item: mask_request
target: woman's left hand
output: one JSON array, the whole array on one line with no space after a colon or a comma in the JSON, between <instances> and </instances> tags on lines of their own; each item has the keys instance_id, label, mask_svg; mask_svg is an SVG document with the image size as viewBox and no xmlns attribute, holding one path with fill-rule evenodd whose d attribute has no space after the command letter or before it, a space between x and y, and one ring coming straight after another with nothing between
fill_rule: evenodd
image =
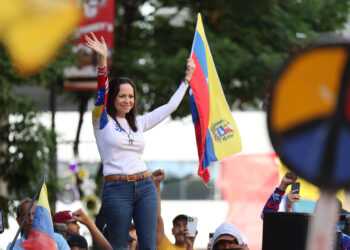
<instances>
[{"instance_id":1,"label":"woman's left hand","mask_svg":"<svg viewBox=\"0 0 350 250\"><path fill-rule=\"evenodd\" d=\"M196 66L192 58L190 58L188 59L187 60L186 72L185 81L186 79L189 83L190 82L192 75L196 67Z\"/></svg>"}]
</instances>

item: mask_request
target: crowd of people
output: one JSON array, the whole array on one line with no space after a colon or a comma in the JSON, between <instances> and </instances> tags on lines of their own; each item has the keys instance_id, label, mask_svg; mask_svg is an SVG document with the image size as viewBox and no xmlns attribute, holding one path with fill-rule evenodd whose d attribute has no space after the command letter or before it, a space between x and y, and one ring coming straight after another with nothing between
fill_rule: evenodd
<instances>
[{"instance_id":1,"label":"crowd of people","mask_svg":"<svg viewBox=\"0 0 350 250\"><path fill-rule=\"evenodd\" d=\"M82 209L75 211L61 211L53 215L52 219L55 231L54 239L58 249L88 249L87 241L79 232L80 227L78 222L87 227L93 240L95 249L110 249L185 250L194 249L194 243L198 232L193 236L189 236L188 223L189 216L182 214L177 215L173 220L172 234L175 238L175 243L171 242L165 234L163 219L161 215L161 198L160 185L166 176L162 169L150 173L142 159L145 144L143 133L155 126L176 110L186 92L193 73L196 67L193 59L188 59L184 78L176 92L172 96L168 103L144 115L137 115L137 94L135 85L131 79L124 77L116 78L110 81L107 72L107 47L103 38L98 39L92 32L86 39L86 46L92 49L98 56L98 65L97 74L98 86L96 100L92 115L95 138L103 166L104 184L102 192L102 203L99 215L100 221L97 226ZM228 222L224 222L213 232L212 237L208 245L208 250L234 249L239 250L249 250L248 240L235 226ZM19 225L24 221L21 237L16 241L13 249L23 249L19 244L25 241L33 225L33 217L36 205L34 204L25 220L24 215L32 201L27 197L17 207L17 221ZM287 187L296 181L296 174L288 173L283 178L280 185L273 193L264 207L263 212L270 211L277 212L281 201ZM293 203L300 200L300 196L293 190L287 196L287 211L291 212ZM341 249L350 249L350 237L344 234L337 227L336 231L340 236Z\"/></svg>"},{"instance_id":2,"label":"crowd of people","mask_svg":"<svg viewBox=\"0 0 350 250\"><path fill-rule=\"evenodd\" d=\"M73 212L71 211L62 211L55 213L52 217L53 224L55 232L54 239L58 249L77 249L81 250L88 249L88 245L86 239L80 233L80 227L78 222L87 227L93 240L94 245L94 249L149 249L143 247L139 239L137 229L133 223L130 224L127 243L124 247L112 247L111 239L119 236L110 234L103 214L99 215L103 218L102 226L98 227L89 217L81 208ZM196 236L189 238L187 225L189 216L182 214L177 215L173 220L172 233L176 241L172 244L165 234L163 219L161 215L161 199L160 184L164 180L165 176L164 170L159 169L153 172L150 178L156 189L158 198L156 236L152 249L165 250L193 250ZM211 239L208 243L207 250L217 250L226 249L245 250L249 249L247 240L234 225L228 222L224 222L215 231ZM287 187L295 182L297 178L294 173L287 173L282 179L280 185L276 188L267 201L263 209L261 217L263 218L264 212L277 212ZM31 230L33 225L33 221L36 204L34 203L23 224L20 238L16 241L13 249L23 249L19 244L25 241ZM24 198L16 208L16 212L18 225L22 224L25 214L28 209L31 202L31 198ZM336 225L335 232L338 249L350 249L350 237L343 233ZM286 212L292 212L293 203L300 200L300 195L294 190L287 195ZM338 200L339 214L344 212L341 202ZM10 249L11 243L6 248ZM336 219L338 221L339 215Z\"/></svg>"},{"instance_id":3,"label":"crowd of people","mask_svg":"<svg viewBox=\"0 0 350 250\"><path fill-rule=\"evenodd\" d=\"M80 234L80 227L79 223L86 226L90 233L93 243L93 249L126 249L130 250L145 249L139 239L139 234L133 222L129 227L127 244L122 247L112 247L112 237L119 237L110 233L103 214L98 215L104 219L100 222L95 224L90 218L81 208L73 212L71 211L62 211L55 213L52 217L53 224L55 232L54 239L58 249L78 249L80 250L89 249L85 237ZM158 198L156 236L152 249L163 250L193 250L197 232L194 237L189 237L187 225L189 216L182 214L177 215L173 220L173 226L171 231L175 239L173 244L165 234L163 219L161 215L161 198L160 185L165 177L165 171L160 169L153 172L150 178L156 189ZM213 232L212 237L207 246L207 250L221 250L225 249L248 250L248 241L244 235L235 226L228 222L224 222ZM297 178L295 174L291 173L287 173L282 179L280 185L276 188L268 199L263 209L261 217L263 218L264 212L278 212L280 204L288 186L294 183ZM13 250L23 249L19 244L25 241L31 230L33 225L33 221L36 204L34 203L23 224L20 238L16 241ZM336 225L335 232L337 249L350 250L350 237L343 233ZM31 202L31 198L24 198L17 207L16 212L18 224L21 225L25 214ZM293 190L287 195L286 212L292 212L293 203L300 200L300 195ZM338 201L339 214L344 212L341 202ZM10 249L11 243L6 248ZM339 216L335 219L339 220ZM100 224L101 226L95 225Z\"/></svg>"},{"instance_id":4,"label":"crowd of people","mask_svg":"<svg viewBox=\"0 0 350 250\"><path fill-rule=\"evenodd\" d=\"M80 250L85 250L89 249L87 241L84 236L80 234L80 227L79 223L83 225L88 229L93 241L93 249L125 249L132 250L145 249L139 239L137 230L132 222L128 232L128 241L126 245L122 247L112 247L111 243L111 239L119 236L110 234L105 223L100 228L90 218L81 208L73 212L66 210L55 213L52 217L54 232L54 239L58 250L65 250L69 249ZM164 180L165 176L164 170L155 170L150 177L157 191L158 198L156 240L153 244L153 249L164 250L193 250L196 236L189 237L187 228L188 216L183 214L177 215L173 220L173 224L172 233L175 238L175 244L171 243L164 231L163 219L161 215L161 202L160 183ZM208 250L234 249L245 250L249 249L245 238L233 224L226 222L217 228L211 240L208 244ZM32 229L36 204L34 203L24 222L21 233L21 237L15 242L13 249L18 250L24 249L19 244L24 242ZM17 207L16 212L18 225L22 224L26 212L32 200L29 198L24 198ZM7 249L10 249L12 242L9 242ZM106 221L102 213L103 221Z\"/></svg>"}]
</instances>

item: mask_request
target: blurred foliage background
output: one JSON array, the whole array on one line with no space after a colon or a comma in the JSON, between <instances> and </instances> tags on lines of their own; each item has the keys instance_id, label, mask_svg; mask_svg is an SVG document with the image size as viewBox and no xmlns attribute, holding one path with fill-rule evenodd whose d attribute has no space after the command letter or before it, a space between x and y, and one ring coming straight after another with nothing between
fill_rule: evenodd
<instances>
[{"instance_id":1,"label":"blurred foliage background","mask_svg":"<svg viewBox=\"0 0 350 250\"><path fill-rule=\"evenodd\" d=\"M141 98L139 102L141 111L148 111L165 103L176 89L184 75L186 60L189 56L196 24L197 13L201 13L207 38L216 67L227 101L232 109L239 109L262 108L262 102L266 95L268 84L275 69L295 48L309 40L317 37L321 34L343 30L349 14L349 1L323 0L251 0L247 1L233 0L203 1L199 0L183 1L158 0L154 1L121 1L117 3L114 62L111 74L115 76L125 75L130 77L137 83ZM190 113L188 98L184 98L183 102L174 115L182 117ZM145 3L153 9L146 15L142 15L140 6Z\"/></svg>"}]
</instances>

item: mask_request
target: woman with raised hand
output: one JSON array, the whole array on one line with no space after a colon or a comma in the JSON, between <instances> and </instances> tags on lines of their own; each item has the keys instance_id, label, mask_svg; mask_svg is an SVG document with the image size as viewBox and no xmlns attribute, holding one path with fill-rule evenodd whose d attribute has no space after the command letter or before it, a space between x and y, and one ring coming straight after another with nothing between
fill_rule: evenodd
<instances>
[{"instance_id":1,"label":"woman with raised hand","mask_svg":"<svg viewBox=\"0 0 350 250\"><path fill-rule=\"evenodd\" d=\"M144 115L137 115L137 95L135 85L130 79L123 77L116 78L109 82L107 75L107 47L103 38L98 39L92 32L89 36L85 36L87 46L96 52L99 58L97 71L98 87L96 100L93 112L93 121L94 133L103 166L104 184L102 195L102 209L105 217L111 245L115 249L127 249L127 244L130 224L132 218L136 227L139 249L155 249L158 199L157 192L146 165L142 159L145 144L143 133L152 128L171 114L179 105L188 87L195 65L192 59L188 59L185 77L178 89L171 98L168 103Z\"/></svg>"}]
</instances>

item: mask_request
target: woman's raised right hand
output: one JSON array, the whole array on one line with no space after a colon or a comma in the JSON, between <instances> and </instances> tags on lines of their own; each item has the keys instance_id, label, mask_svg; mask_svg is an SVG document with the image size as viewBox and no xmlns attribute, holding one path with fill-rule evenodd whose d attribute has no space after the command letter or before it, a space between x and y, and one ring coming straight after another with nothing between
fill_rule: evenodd
<instances>
[{"instance_id":1,"label":"woman's raised right hand","mask_svg":"<svg viewBox=\"0 0 350 250\"><path fill-rule=\"evenodd\" d=\"M103 37L102 35L101 37L101 41L99 41L96 37L93 32L90 32L91 36L85 35L85 45L95 51L101 58L103 60L102 63L103 64L106 62L107 58L107 46ZM101 65L101 66L105 66L106 65Z\"/></svg>"}]
</instances>

